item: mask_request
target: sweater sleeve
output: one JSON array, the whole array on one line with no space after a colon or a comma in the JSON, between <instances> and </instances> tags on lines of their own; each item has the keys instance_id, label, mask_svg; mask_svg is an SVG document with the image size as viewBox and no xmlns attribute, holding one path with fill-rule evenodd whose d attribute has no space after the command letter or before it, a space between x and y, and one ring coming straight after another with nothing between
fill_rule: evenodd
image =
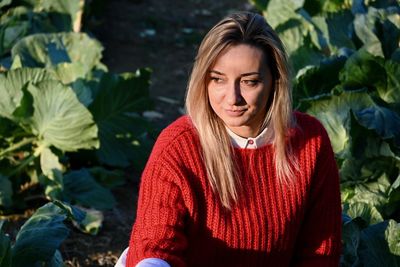
<instances>
[{"instance_id":1,"label":"sweater sleeve","mask_svg":"<svg viewBox=\"0 0 400 267\"><path fill-rule=\"evenodd\" d=\"M311 182L309 203L298 237L294 253L293 266L321 267L319 266L330 267L338 267L341 250L341 211L340 188L338 170L328 135L324 129L322 129L320 148L317 158L314 175Z\"/></svg>"},{"instance_id":2,"label":"sweater sleeve","mask_svg":"<svg viewBox=\"0 0 400 267\"><path fill-rule=\"evenodd\" d=\"M158 258L163 260L172 266L182 267L186 266L184 258L184 253L187 246L186 236L184 232L185 220L187 212L183 202L181 189L174 181L168 167L166 167L161 158L150 159L143 173L140 187L138 204L137 217L132 231L127 259L126 266L132 267L145 258Z\"/></svg>"}]
</instances>

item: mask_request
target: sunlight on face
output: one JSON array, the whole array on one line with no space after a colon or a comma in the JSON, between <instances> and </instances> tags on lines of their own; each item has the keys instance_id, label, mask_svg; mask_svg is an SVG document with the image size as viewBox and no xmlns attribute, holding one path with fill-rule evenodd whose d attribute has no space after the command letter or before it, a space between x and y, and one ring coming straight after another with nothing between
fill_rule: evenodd
<instances>
[{"instance_id":1,"label":"sunlight on face","mask_svg":"<svg viewBox=\"0 0 400 267\"><path fill-rule=\"evenodd\" d=\"M259 132L266 113L268 99L272 88L272 76L263 51L257 47L246 44L240 44L229 47L222 52L217 59L214 65L210 68L207 87L210 105L219 118L235 133L243 137L255 137Z\"/></svg>"}]
</instances>

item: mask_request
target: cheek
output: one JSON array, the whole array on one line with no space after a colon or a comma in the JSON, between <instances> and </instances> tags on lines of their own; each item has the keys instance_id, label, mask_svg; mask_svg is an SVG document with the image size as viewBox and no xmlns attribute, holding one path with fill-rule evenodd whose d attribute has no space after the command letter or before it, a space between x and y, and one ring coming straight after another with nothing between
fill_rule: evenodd
<instances>
[{"instance_id":1,"label":"cheek","mask_svg":"<svg viewBox=\"0 0 400 267\"><path fill-rule=\"evenodd\" d=\"M247 99L248 99L247 103L255 109L260 110L265 108L267 104L269 95L269 92L267 92L263 91L255 94L249 95Z\"/></svg>"},{"instance_id":2,"label":"cheek","mask_svg":"<svg viewBox=\"0 0 400 267\"><path fill-rule=\"evenodd\" d=\"M222 101L223 97L223 94L221 90L217 90L214 88L210 89L208 89L208 95L209 101L212 107L214 108L216 104L218 104Z\"/></svg>"}]
</instances>

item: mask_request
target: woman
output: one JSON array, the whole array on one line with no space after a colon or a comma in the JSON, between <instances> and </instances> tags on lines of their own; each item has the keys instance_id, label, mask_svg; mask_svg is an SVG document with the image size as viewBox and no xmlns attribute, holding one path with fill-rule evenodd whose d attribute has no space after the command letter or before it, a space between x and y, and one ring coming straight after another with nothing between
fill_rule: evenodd
<instances>
[{"instance_id":1,"label":"woman","mask_svg":"<svg viewBox=\"0 0 400 267\"><path fill-rule=\"evenodd\" d=\"M338 266L341 244L341 210L338 173L328 136L319 122L310 116L292 111L290 87L286 56L281 41L262 16L250 13L237 13L227 17L214 26L203 40L198 52L188 86L186 105L188 115L180 118L165 129L158 138L142 176L136 221L133 227L126 265L133 266Z\"/></svg>"}]
</instances>

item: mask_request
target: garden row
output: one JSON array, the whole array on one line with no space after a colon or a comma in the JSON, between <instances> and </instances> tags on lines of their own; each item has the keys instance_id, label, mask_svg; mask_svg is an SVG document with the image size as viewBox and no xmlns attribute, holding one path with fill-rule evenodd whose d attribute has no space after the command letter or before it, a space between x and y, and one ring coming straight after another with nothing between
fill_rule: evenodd
<instances>
[{"instance_id":1,"label":"garden row","mask_svg":"<svg viewBox=\"0 0 400 267\"><path fill-rule=\"evenodd\" d=\"M296 108L315 116L323 123L330 137L340 171L343 212L343 238L344 245L340 266L400 266L400 185L400 9L398 1L373 0L367 1L273 0L268 1L253 1L284 41L294 68L294 95Z\"/></svg>"},{"instance_id":2,"label":"garden row","mask_svg":"<svg viewBox=\"0 0 400 267\"><path fill-rule=\"evenodd\" d=\"M133 73L111 74L101 62L103 46L88 34L80 32L83 10L88 8L82 0L1 0L0 6L0 113L0 266L63 266L63 260L58 248L69 232L71 225L86 233L96 234L101 226L103 217L101 211L112 208L116 202L110 188L125 183L124 171L129 165L141 170L152 142L147 135L153 130L141 114L152 107L148 94L150 70L140 69ZM11 216L29 213L30 209L35 211L20 229L15 238L6 233Z\"/></svg>"}]
</instances>

